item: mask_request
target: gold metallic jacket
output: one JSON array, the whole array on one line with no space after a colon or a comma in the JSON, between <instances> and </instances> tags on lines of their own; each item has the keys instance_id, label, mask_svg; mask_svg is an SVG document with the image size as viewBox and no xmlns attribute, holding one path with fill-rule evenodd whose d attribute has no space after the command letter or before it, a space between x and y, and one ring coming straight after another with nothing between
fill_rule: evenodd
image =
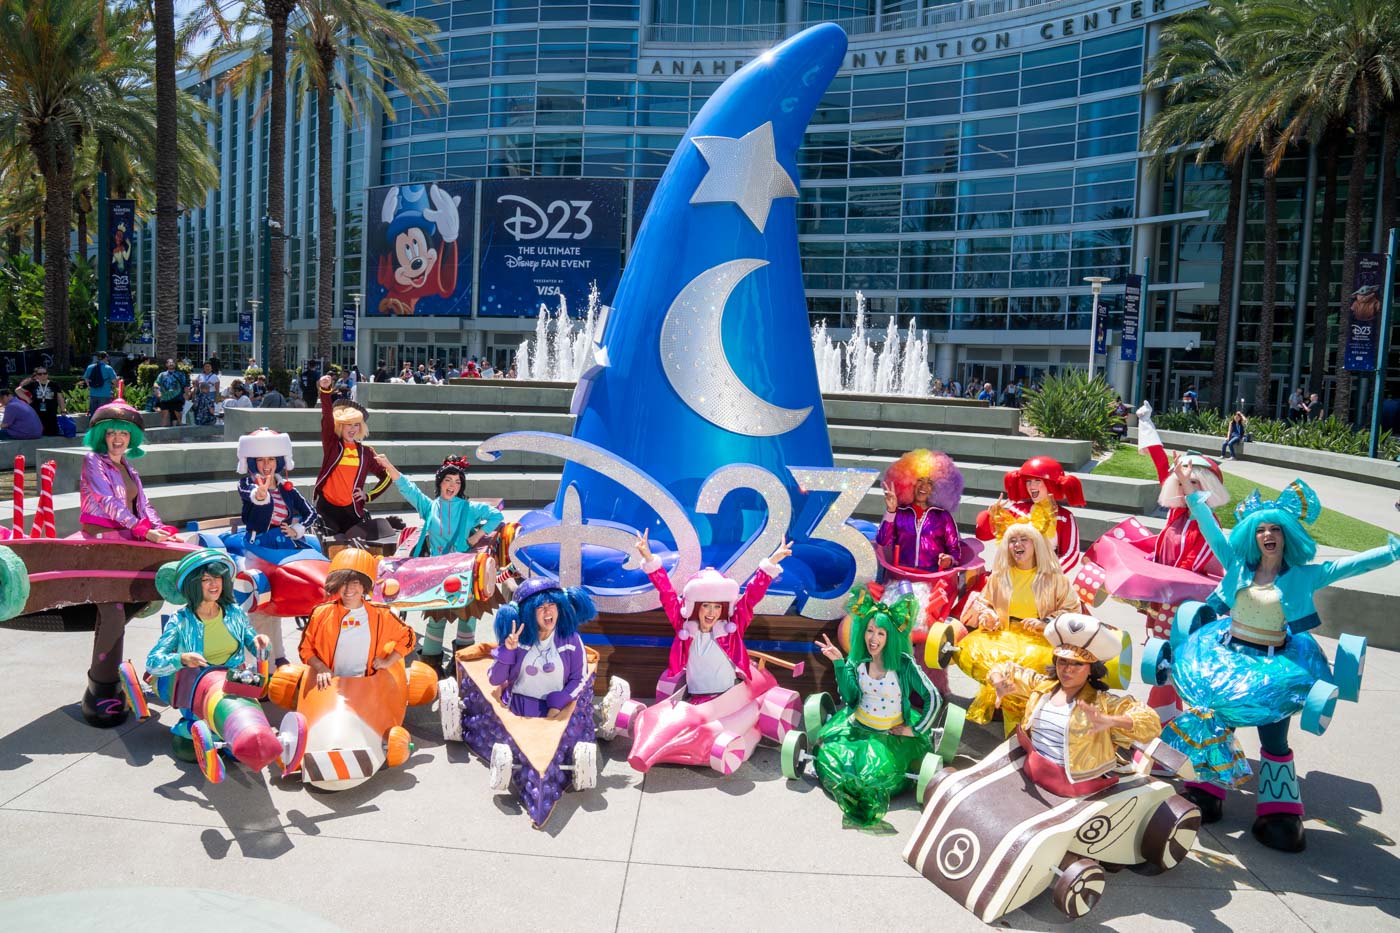
<instances>
[{"instance_id":1,"label":"gold metallic jacket","mask_svg":"<svg viewBox=\"0 0 1400 933\"><path fill-rule=\"evenodd\" d=\"M1114 728L1094 733L1085 714L1077 708L1071 711L1065 759L1065 772L1070 781L1082 781L1100 777L1118 765L1116 747L1130 747L1134 742L1147 743L1161 734L1162 728L1158 714L1134 698L1097 690L1086 683L1077 698L1098 707L1106 715L1131 717L1131 726L1127 729ZM1014 682L1014 690L1002 698L1002 709L1009 714L1023 710L1022 725L1028 731L1034 731L1039 704L1059 687L1057 680L1009 662L995 666L988 676L991 682L1006 676Z\"/></svg>"}]
</instances>

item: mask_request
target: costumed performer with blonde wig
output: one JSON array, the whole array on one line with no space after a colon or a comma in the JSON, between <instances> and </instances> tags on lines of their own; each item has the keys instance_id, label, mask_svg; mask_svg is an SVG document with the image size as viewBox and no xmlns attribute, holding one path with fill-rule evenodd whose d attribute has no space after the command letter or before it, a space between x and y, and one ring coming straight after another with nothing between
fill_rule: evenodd
<instances>
[{"instance_id":1,"label":"costumed performer with blonde wig","mask_svg":"<svg viewBox=\"0 0 1400 933\"><path fill-rule=\"evenodd\" d=\"M931 740L942 701L913 655L909 637L922 609L906 583L883 590L878 584L862 585L853 590L847 608L853 622L850 657L843 657L840 649L824 635L815 645L833 664L839 695L844 704L819 730L814 740L814 767L821 783L833 796L846 817L860 826L878 823L887 813L891 797L909 786L908 775L932 749Z\"/></svg>"},{"instance_id":2,"label":"costumed performer with blonde wig","mask_svg":"<svg viewBox=\"0 0 1400 933\"><path fill-rule=\"evenodd\" d=\"M1295 853L1305 848L1301 794L1288 734L1291 717L1305 708L1311 688L1320 680L1331 680L1333 672L1310 630L1320 623L1314 602L1315 593L1332 583L1387 566L1400 558L1400 538L1390 535L1387 545L1337 560L1315 562L1316 545L1303 526L1315 522L1321 513L1320 499L1306 483L1297 478L1273 501L1263 500L1256 489L1236 509L1237 521L1228 536L1214 523L1206 491L1197 491L1187 498L1188 507L1210 547L1224 567L1224 577L1208 601L1209 610L1226 617L1210 620L1211 612L1203 613L1203 623L1177 649L1172 674L1186 709L1168 724L1162 739L1189 757L1201 781L1189 783L1182 793L1200 807L1204 823L1221 819L1226 790L1247 782L1251 768L1233 731L1246 726L1258 727L1261 751L1253 835L1265 846Z\"/></svg>"},{"instance_id":3,"label":"costumed performer with blonde wig","mask_svg":"<svg viewBox=\"0 0 1400 933\"><path fill-rule=\"evenodd\" d=\"M995 689L998 705L1015 705L1025 710L1015 735L1027 754L1023 770L1037 785L1060 797L1086 796L1117 783L1118 749L1127 749L1135 743L1146 743L1159 736L1163 728L1156 712L1133 697L1109 692L1106 663L1120 653L1123 638L1118 630L1090 616L1077 613L1063 613L1047 624L1043 634L1052 651L1053 664L1039 670L1006 661L989 670L988 683Z\"/></svg>"},{"instance_id":4,"label":"costumed performer with blonde wig","mask_svg":"<svg viewBox=\"0 0 1400 933\"><path fill-rule=\"evenodd\" d=\"M996 547L984 589L970 597L960 619L970 632L957 644L956 663L961 670L982 685L968 710L967 719L979 723L990 723L997 705L995 691L988 681L990 669L1007 661L1032 669L1043 669L1052 663L1051 647L1042 634L1046 625L1062 613L1079 609L1079 599L1045 538L1030 522L1017 522L1005 526ZM1020 720L1022 709L1020 703L1002 703L1006 733L1010 733Z\"/></svg>"}]
</instances>

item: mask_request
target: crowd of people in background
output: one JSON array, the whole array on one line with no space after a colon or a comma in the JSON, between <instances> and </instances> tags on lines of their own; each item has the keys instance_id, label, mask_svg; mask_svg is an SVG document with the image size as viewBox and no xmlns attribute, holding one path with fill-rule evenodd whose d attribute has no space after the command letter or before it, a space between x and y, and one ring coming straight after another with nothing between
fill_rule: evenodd
<instances>
[{"instance_id":1,"label":"crowd of people in background","mask_svg":"<svg viewBox=\"0 0 1400 933\"><path fill-rule=\"evenodd\" d=\"M931 393L934 397L976 400L1004 407L1021 407L1025 387L1020 380L1014 379L1003 386L999 392L992 383L971 380L965 385L954 377L946 378L935 378L932 384Z\"/></svg>"}]
</instances>

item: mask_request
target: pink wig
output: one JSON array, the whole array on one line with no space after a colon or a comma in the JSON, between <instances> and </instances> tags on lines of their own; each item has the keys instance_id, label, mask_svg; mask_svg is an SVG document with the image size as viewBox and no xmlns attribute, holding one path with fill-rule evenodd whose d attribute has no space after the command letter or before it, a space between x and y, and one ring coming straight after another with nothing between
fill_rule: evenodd
<instances>
[{"instance_id":1,"label":"pink wig","mask_svg":"<svg viewBox=\"0 0 1400 933\"><path fill-rule=\"evenodd\" d=\"M919 478L928 477L932 482L929 506L951 512L955 511L960 501L964 487L964 478L952 459L947 454L926 449L916 449L903 455L887 469L884 482L892 487L901 506L913 503L913 487Z\"/></svg>"}]
</instances>

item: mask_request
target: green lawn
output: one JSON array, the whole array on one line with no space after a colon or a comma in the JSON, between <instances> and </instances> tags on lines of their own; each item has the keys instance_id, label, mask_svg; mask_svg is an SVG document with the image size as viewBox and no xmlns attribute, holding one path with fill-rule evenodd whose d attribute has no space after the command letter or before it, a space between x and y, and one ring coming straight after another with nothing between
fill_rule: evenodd
<instances>
[{"instance_id":1,"label":"green lawn","mask_svg":"<svg viewBox=\"0 0 1400 933\"><path fill-rule=\"evenodd\" d=\"M1389 535L1386 530L1324 507L1323 513L1316 523L1307 529L1318 544L1355 551L1360 551L1385 544ZM1148 456L1127 445L1120 445L1112 455L1096 467L1095 474L1157 480L1156 471ZM1225 484L1231 498L1229 503L1214 510L1223 528L1231 528L1235 523L1234 509L1253 489L1258 488L1261 496L1267 499L1278 498L1279 490L1253 483L1243 478L1225 472Z\"/></svg>"}]
</instances>

